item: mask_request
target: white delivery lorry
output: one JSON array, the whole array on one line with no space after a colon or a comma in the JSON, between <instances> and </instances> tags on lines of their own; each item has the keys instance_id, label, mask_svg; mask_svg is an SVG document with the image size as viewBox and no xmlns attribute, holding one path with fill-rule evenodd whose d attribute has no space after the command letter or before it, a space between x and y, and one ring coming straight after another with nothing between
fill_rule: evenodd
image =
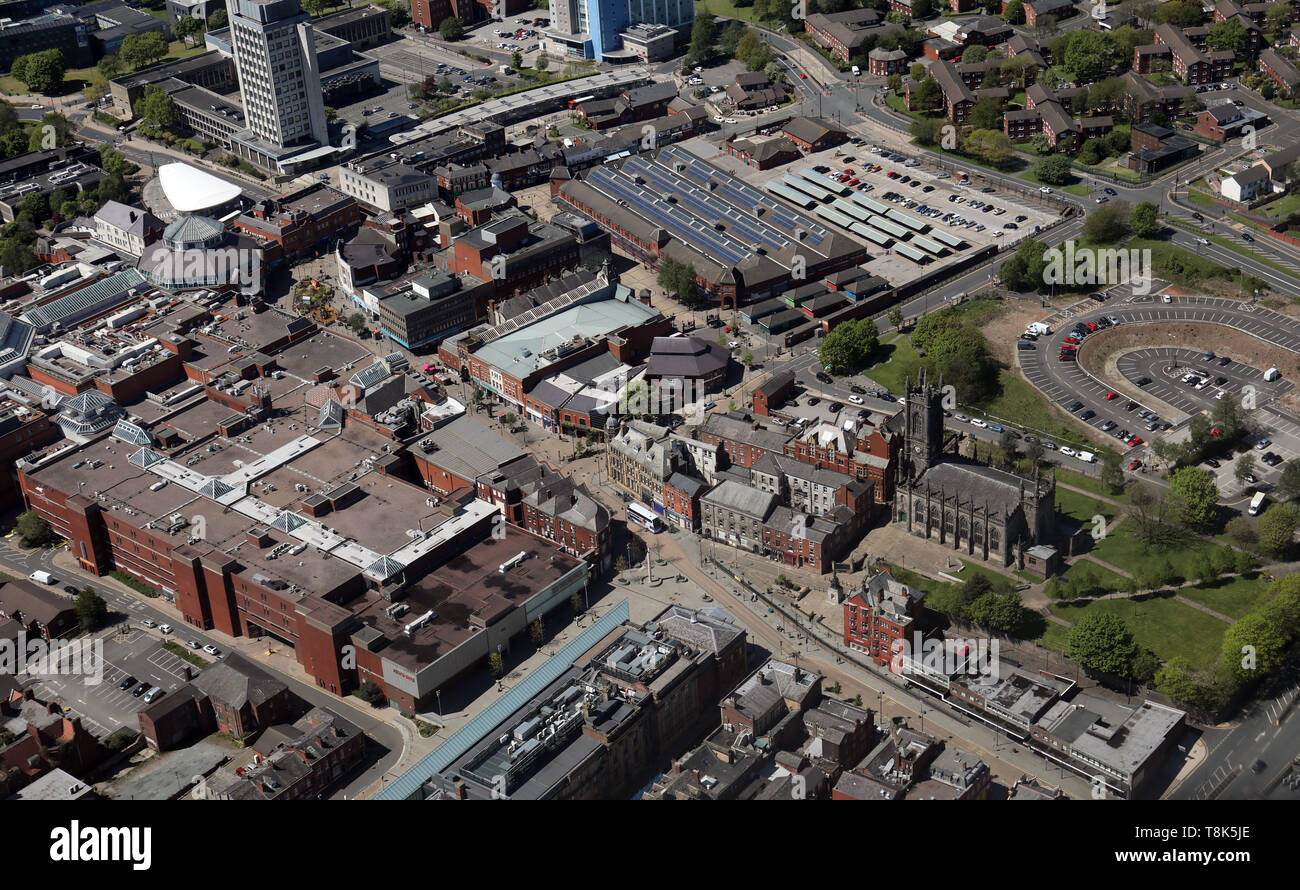
<instances>
[{"instance_id":1,"label":"white delivery lorry","mask_svg":"<svg viewBox=\"0 0 1300 890\"><path fill-rule=\"evenodd\" d=\"M1034 322L1027 325L1026 332L1041 335L1050 335L1051 331L1051 327L1045 323L1041 322Z\"/></svg>"},{"instance_id":2,"label":"white delivery lorry","mask_svg":"<svg viewBox=\"0 0 1300 890\"><path fill-rule=\"evenodd\" d=\"M1280 378L1281 374L1278 368L1272 367L1265 371L1263 378L1266 382L1271 382Z\"/></svg>"},{"instance_id":3,"label":"white delivery lorry","mask_svg":"<svg viewBox=\"0 0 1300 890\"><path fill-rule=\"evenodd\" d=\"M50 585L55 584L55 578L48 572L40 570L32 572L29 576L30 580L43 584Z\"/></svg>"},{"instance_id":4,"label":"white delivery lorry","mask_svg":"<svg viewBox=\"0 0 1300 890\"><path fill-rule=\"evenodd\" d=\"M1257 492L1251 500L1248 510L1249 515L1254 516L1259 514L1266 499L1266 494L1263 492Z\"/></svg>"},{"instance_id":5,"label":"white delivery lorry","mask_svg":"<svg viewBox=\"0 0 1300 890\"><path fill-rule=\"evenodd\" d=\"M1081 451L1076 454L1078 459L1086 463L1095 463L1095 454L1088 451Z\"/></svg>"}]
</instances>

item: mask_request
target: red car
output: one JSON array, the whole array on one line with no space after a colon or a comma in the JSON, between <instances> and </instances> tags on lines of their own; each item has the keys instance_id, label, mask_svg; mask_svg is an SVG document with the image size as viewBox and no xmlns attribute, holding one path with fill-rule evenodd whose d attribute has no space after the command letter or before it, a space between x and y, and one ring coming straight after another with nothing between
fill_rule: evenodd
<instances>
[{"instance_id":1,"label":"red car","mask_svg":"<svg viewBox=\"0 0 1300 890\"><path fill-rule=\"evenodd\" d=\"M806 79L807 76L805 72L801 71L800 70L799 75L801 79Z\"/></svg>"},{"instance_id":2,"label":"red car","mask_svg":"<svg viewBox=\"0 0 1300 890\"><path fill-rule=\"evenodd\" d=\"M1104 398L1107 400L1112 400L1117 397L1117 393L1113 391L1108 391Z\"/></svg>"},{"instance_id":3,"label":"red car","mask_svg":"<svg viewBox=\"0 0 1300 890\"><path fill-rule=\"evenodd\" d=\"M1080 341L1076 337L1068 336L1063 339L1063 343L1074 345L1078 345Z\"/></svg>"},{"instance_id":4,"label":"red car","mask_svg":"<svg viewBox=\"0 0 1300 890\"><path fill-rule=\"evenodd\" d=\"M1061 352L1064 354L1072 354L1076 352L1076 348L1072 346L1068 345L1063 345L1061 348Z\"/></svg>"},{"instance_id":5,"label":"red car","mask_svg":"<svg viewBox=\"0 0 1300 890\"><path fill-rule=\"evenodd\" d=\"M1127 465L1129 470L1137 470L1142 466L1142 462L1139 460L1133 460Z\"/></svg>"},{"instance_id":6,"label":"red car","mask_svg":"<svg viewBox=\"0 0 1300 890\"><path fill-rule=\"evenodd\" d=\"M1137 446L1143 444L1143 439L1139 436L1134 435L1129 441L1128 444L1131 446Z\"/></svg>"},{"instance_id":7,"label":"red car","mask_svg":"<svg viewBox=\"0 0 1300 890\"><path fill-rule=\"evenodd\" d=\"M854 174L854 170L851 168L845 168L845 170L843 171L845 175L851 176Z\"/></svg>"},{"instance_id":8,"label":"red car","mask_svg":"<svg viewBox=\"0 0 1300 890\"><path fill-rule=\"evenodd\" d=\"M1098 324L1089 322L1085 324L1089 331L1096 331L1098 328Z\"/></svg>"},{"instance_id":9,"label":"red car","mask_svg":"<svg viewBox=\"0 0 1300 890\"><path fill-rule=\"evenodd\" d=\"M1064 353L1059 356L1059 361L1064 362L1073 362L1077 360L1074 354Z\"/></svg>"},{"instance_id":10,"label":"red car","mask_svg":"<svg viewBox=\"0 0 1300 890\"><path fill-rule=\"evenodd\" d=\"M848 184L851 186L859 185L860 181L857 177L850 179Z\"/></svg>"}]
</instances>

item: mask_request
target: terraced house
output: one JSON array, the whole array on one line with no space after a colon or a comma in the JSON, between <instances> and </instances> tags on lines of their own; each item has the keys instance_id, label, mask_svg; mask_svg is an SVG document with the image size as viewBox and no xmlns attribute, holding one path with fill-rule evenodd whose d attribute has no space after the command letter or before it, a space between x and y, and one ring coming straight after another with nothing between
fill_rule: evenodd
<instances>
[{"instance_id":1,"label":"terraced house","mask_svg":"<svg viewBox=\"0 0 1300 890\"><path fill-rule=\"evenodd\" d=\"M882 16L874 9L858 9L830 14L816 13L805 19L805 32L835 58L844 63L848 63L852 57L857 55L873 29L879 26Z\"/></svg>"},{"instance_id":2,"label":"terraced house","mask_svg":"<svg viewBox=\"0 0 1300 890\"><path fill-rule=\"evenodd\" d=\"M1260 53L1258 65L1260 72L1271 79L1285 96L1290 97L1294 95L1297 88L1300 84L1300 70L1289 60L1272 48L1269 48Z\"/></svg>"},{"instance_id":3,"label":"terraced house","mask_svg":"<svg viewBox=\"0 0 1300 890\"><path fill-rule=\"evenodd\" d=\"M1205 52L1205 43L1210 29L1205 26L1181 29L1166 23L1157 26L1154 33L1154 43L1146 47L1136 47L1134 67L1138 68L1138 58L1148 59L1163 57L1169 57L1175 74L1189 84L1211 83L1224 80L1232 75L1235 53L1230 50ZM1151 47L1165 47L1168 51L1167 55L1159 49L1151 50ZM1152 51L1142 54L1143 49Z\"/></svg>"}]
</instances>

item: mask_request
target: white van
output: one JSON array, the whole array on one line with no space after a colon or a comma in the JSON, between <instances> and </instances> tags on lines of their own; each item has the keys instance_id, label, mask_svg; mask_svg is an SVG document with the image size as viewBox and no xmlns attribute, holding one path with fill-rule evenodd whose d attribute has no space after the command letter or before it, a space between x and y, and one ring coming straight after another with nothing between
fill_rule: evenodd
<instances>
[{"instance_id":1,"label":"white van","mask_svg":"<svg viewBox=\"0 0 1300 890\"><path fill-rule=\"evenodd\" d=\"M1033 322L1027 325L1026 332L1041 335L1051 335L1051 327L1045 323L1041 322Z\"/></svg>"},{"instance_id":2,"label":"white van","mask_svg":"<svg viewBox=\"0 0 1300 890\"><path fill-rule=\"evenodd\" d=\"M1088 451L1081 451L1076 454L1078 459L1086 463L1091 463L1095 462L1095 454Z\"/></svg>"},{"instance_id":3,"label":"white van","mask_svg":"<svg viewBox=\"0 0 1300 890\"><path fill-rule=\"evenodd\" d=\"M851 72L854 77L859 77L861 72L859 65L852 65Z\"/></svg>"},{"instance_id":4,"label":"white van","mask_svg":"<svg viewBox=\"0 0 1300 890\"><path fill-rule=\"evenodd\" d=\"M1266 494L1263 492L1257 492L1250 503L1248 510L1249 515L1254 516L1259 514L1266 499Z\"/></svg>"},{"instance_id":5,"label":"white van","mask_svg":"<svg viewBox=\"0 0 1300 890\"><path fill-rule=\"evenodd\" d=\"M29 575L29 579L38 583L49 585L55 584L55 579L49 572L39 570L33 572Z\"/></svg>"},{"instance_id":6,"label":"white van","mask_svg":"<svg viewBox=\"0 0 1300 890\"><path fill-rule=\"evenodd\" d=\"M1271 382L1279 379L1281 375L1279 369L1274 367L1265 371L1263 378L1266 382Z\"/></svg>"},{"instance_id":7,"label":"white van","mask_svg":"<svg viewBox=\"0 0 1300 890\"><path fill-rule=\"evenodd\" d=\"M165 690L158 686L153 686L144 694L143 699L145 703L151 703L163 695Z\"/></svg>"}]
</instances>

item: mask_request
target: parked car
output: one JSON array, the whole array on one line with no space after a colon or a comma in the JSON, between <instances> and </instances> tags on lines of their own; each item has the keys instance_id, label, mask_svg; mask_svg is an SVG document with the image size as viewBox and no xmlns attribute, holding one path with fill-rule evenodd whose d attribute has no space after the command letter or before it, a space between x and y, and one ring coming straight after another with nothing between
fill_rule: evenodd
<instances>
[{"instance_id":1,"label":"parked car","mask_svg":"<svg viewBox=\"0 0 1300 890\"><path fill-rule=\"evenodd\" d=\"M140 682L132 691L132 695L136 698L141 696L150 689L150 684L146 682Z\"/></svg>"},{"instance_id":2,"label":"parked car","mask_svg":"<svg viewBox=\"0 0 1300 890\"><path fill-rule=\"evenodd\" d=\"M118 685L119 690L128 690L138 682L136 678L128 674Z\"/></svg>"},{"instance_id":3,"label":"parked car","mask_svg":"<svg viewBox=\"0 0 1300 890\"><path fill-rule=\"evenodd\" d=\"M216 647L210 644L208 644L203 646L203 651L215 657L219 657L221 655L221 651Z\"/></svg>"},{"instance_id":4,"label":"parked car","mask_svg":"<svg viewBox=\"0 0 1300 890\"><path fill-rule=\"evenodd\" d=\"M149 618L146 618L141 621L141 626L148 628L153 628L157 627L157 623L153 620Z\"/></svg>"},{"instance_id":5,"label":"parked car","mask_svg":"<svg viewBox=\"0 0 1300 890\"><path fill-rule=\"evenodd\" d=\"M168 634L172 633L173 629L169 624L163 624L158 627L160 632L164 634Z\"/></svg>"}]
</instances>

